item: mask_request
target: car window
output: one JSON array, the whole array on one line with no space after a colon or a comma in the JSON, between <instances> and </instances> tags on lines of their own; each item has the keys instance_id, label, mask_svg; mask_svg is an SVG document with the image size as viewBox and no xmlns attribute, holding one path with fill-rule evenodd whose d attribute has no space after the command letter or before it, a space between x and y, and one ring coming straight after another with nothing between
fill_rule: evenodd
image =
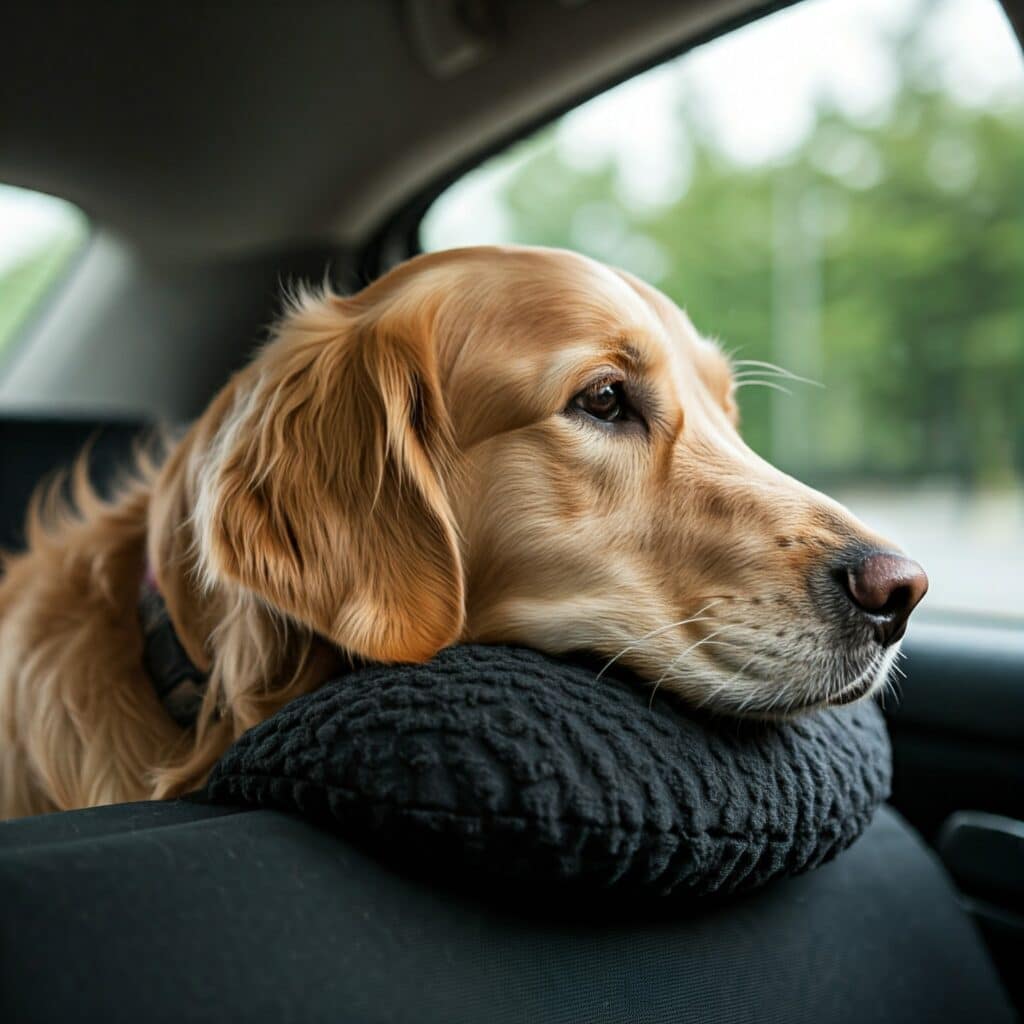
<instances>
[{"instance_id":1,"label":"car window","mask_svg":"<svg viewBox=\"0 0 1024 1024\"><path fill-rule=\"evenodd\" d=\"M737 359L763 361L781 369L749 363L740 393L744 435L754 448L782 468L832 494L926 565L932 582L926 609L1024 616L1024 167L1024 68L1017 42L997 0L808 0L729 34L607 92L468 174L437 198L420 227L423 248L510 241L569 247L633 271L670 295Z\"/></svg>"},{"instance_id":2,"label":"car window","mask_svg":"<svg viewBox=\"0 0 1024 1024\"><path fill-rule=\"evenodd\" d=\"M0 372L13 347L18 331L54 284L87 237L87 223L83 214L72 205L54 197L32 191L0 185Z\"/></svg>"}]
</instances>

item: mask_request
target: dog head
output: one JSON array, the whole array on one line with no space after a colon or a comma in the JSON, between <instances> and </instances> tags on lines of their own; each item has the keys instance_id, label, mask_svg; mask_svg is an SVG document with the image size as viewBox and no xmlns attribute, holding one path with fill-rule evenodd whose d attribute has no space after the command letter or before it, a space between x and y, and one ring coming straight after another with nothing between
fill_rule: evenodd
<instances>
[{"instance_id":1,"label":"dog head","mask_svg":"<svg viewBox=\"0 0 1024 1024\"><path fill-rule=\"evenodd\" d=\"M236 587L355 656L388 661L419 661L458 639L527 644L555 654L584 649L622 662L644 677L709 708L732 713L783 714L864 697L886 680L908 617L928 586L923 571L837 504L765 463L741 441L731 363L666 296L628 275L562 250L485 247L422 256L351 297L307 296L282 321L275 339L235 378L196 428L194 530L200 568L209 588Z\"/></svg>"}]
</instances>

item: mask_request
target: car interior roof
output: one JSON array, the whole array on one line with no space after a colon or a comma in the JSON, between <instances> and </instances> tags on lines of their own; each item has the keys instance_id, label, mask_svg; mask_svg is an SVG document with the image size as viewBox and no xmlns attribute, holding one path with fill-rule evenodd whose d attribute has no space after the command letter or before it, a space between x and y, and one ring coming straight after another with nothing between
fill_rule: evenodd
<instances>
[{"instance_id":1,"label":"car interior roof","mask_svg":"<svg viewBox=\"0 0 1024 1024\"><path fill-rule=\"evenodd\" d=\"M738 0L434 0L262 3L193 5L15 4L5 14L6 37L23 43L7 48L2 96L0 181L63 196L122 238L167 253L199 249L222 254L290 247L313 240L361 243L413 195L558 112L678 50L788 3ZM1020 29L1024 0L1006 0L1007 11Z\"/></svg>"},{"instance_id":2,"label":"car interior roof","mask_svg":"<svg viewBox=\"0 0 1024 1024\"><path fill-rule=\"evenodd\" d=\"M405 200L455 168L618 79L727 25L785 4L734 0L532 0L462 3L413 0L404 3L358 0L344 3L161 5L68 4L57 15L49 4L17 4L5 15L7 38L24 40L5 55L5 80L19 84L3 93L0 181L61 195L124 239L168 254L198 250L223 254L287 247L323 237L342 244L362 241Z\"/></svg>"}]
</instances>

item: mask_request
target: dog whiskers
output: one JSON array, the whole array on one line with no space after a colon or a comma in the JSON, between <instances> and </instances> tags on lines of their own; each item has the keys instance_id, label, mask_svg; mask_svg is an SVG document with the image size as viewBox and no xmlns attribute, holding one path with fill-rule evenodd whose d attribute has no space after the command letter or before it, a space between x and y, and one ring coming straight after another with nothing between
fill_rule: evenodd
<instances>
[{"instance_id":1,"label":"dog whiskers","mask_svg":"<svg viewBox=\"0 0 1024 1024\"><path fill-rule=\"evenodd\" d=\"M650 695L648 709L652 708L655 695L662 682L681 660L703 645L716 642L714 638L725 632L725 626L689 646L672 660L655 683ZM728 644L728 641L718 641L718 643Z\"/></svg>"},{"instance_id":2,"label":"dog whiskers","mask_svg":"<svg viewBox=\"0 0 1024 1024\"><path fill-rule=\"evenodd\" d=\"M773 363L761 360L747 359L733 360L732 365L737 368L735 375L738 378L744 376L751 376L755 374L780 377L796 382L803 383L824 389L824 385L820 382L797 374Z\"/></svg>"},{"instance_id":3,"label":"dog whiskers","mask_svg":"<svg viewBox=\"0 0 1024 1024\"><path fill-rule=\"evenodd\" d=\"M790 390L776 383L764 380L756 379L737 380L734 386L735 391L747 386L760 386L776 390L788 395L793 395Z\"/></svg>"},{"instance_id":4,"label":"dog whiskers","mask_svg":"<svg viewBox=\"0 0 1024 1024\"><path fill-rule=\"evenodd\" d=\"M720 599L713 599L697 611L692 617L677 621L651 631L633 640L606 663L597 674L595 681L600 680L607 671L620 659L626 654L636 649L655 637L675 629L695 622L712 620L713 616L704 616L705 612L715 604L720 603Z\"/></svg>"},{"instance_id":5,"label":"dog whiskers","mask_svg":"<svg viewBox=\"0 0 1024 1024\"><path fill-rule=\"evenodd\" d=\"M898 650L887 671L881 694L882 706L885 707L885 696L891 693L897 708L902 704L902 697L899 685L893 674L897 674L906 681L907 675L898 664L899 660L907 656L902 650Z\"/></svg>"}]
</instances>

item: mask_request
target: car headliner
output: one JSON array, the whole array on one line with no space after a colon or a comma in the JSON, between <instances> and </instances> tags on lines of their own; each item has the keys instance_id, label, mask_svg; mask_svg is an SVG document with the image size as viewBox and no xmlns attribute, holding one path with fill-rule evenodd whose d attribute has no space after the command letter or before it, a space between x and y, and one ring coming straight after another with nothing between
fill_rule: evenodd
<instances>
[{"instance_id":1,"label":"car headliner","mask_svg":"<svg viewBox=\"0 0 1024 1024\"><path fill-rule=\"evenodd\" d=\"M753 0L530 0L460 3L436 0L264 3L164 4L16 4L5 15L5 53L0 181L60 195L83 208L94 222L137 244L166 252L239 253L318 239L350 244L365 239L407 200L472 158L664 55L780 4ZM451 10L469 11L461 21Z\"/></svg>"},{"instance_id":2,"label":"car headliner","mask_svg":"<svg viewBox=\"0 0 1024 1024\"><path fill-rule=\"evenodd\" d=\"M201 249L224 254L318 240L362 242L412 196L449 176L467 162L646 64L784 3L752 0L367 0L260 3L172 4L14 4L5 14L6 53L0 107L0 181L62 195L119 236L166 252ZM1024 0L1005 0L1020 32Z\"/></svg>"}]
</instances>

